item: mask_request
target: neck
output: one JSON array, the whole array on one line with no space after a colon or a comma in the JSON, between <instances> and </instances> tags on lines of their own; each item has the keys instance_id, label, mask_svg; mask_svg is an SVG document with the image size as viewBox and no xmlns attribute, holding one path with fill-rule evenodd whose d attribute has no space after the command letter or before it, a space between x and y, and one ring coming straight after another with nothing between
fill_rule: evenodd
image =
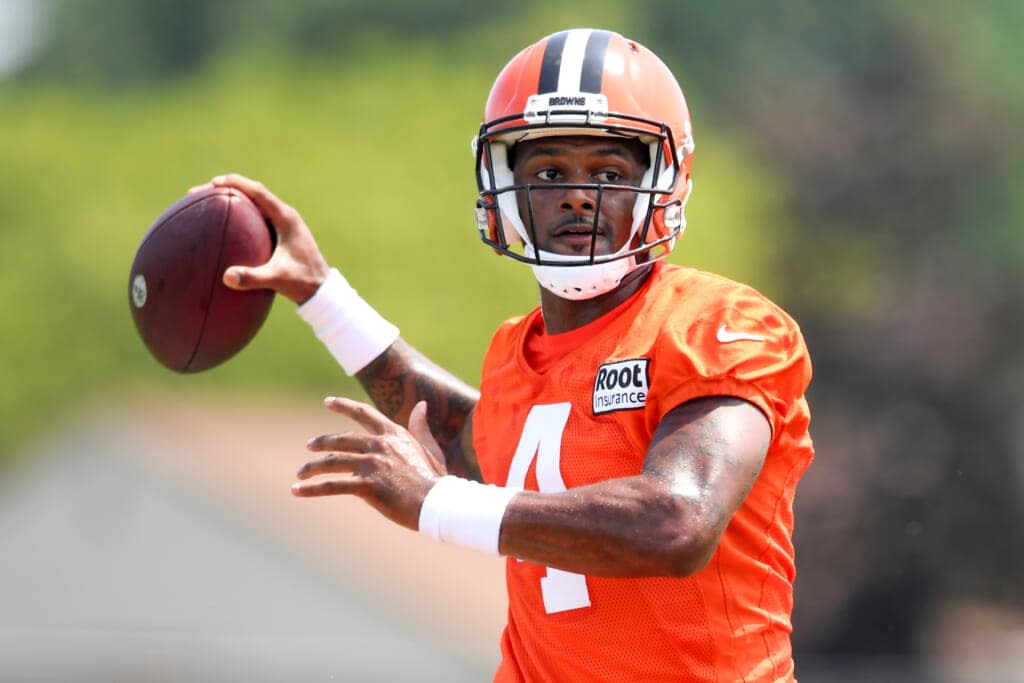
<instances>
[{"instance_id":1,"label":"neck","mask_svg":"<svg viewBox=\"0 0 1024 683\"><path fill-rule=\"evenodd\" d=\"M602 295L586 300L572 300L564 299L544 288L540 288L541 308L547 334L557 334L571 331L592 322L615 308L638 291L651 273L653 263L640 267L627 274L616 288Z\"/></svg>"}]
</instances>

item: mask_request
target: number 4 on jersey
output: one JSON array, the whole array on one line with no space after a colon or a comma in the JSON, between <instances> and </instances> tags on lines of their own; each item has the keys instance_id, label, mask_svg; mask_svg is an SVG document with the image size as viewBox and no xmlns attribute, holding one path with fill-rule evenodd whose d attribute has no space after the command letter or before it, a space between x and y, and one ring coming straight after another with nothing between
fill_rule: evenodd
<instances>
[{"instance_id":1,"label":"number 4 on jersey","mask_svg":"<svg viewBox=\"0 0 1024 683\"><path fill-rule=\"evenodd\" d=\"M566 488L560 472L561 442L572 404L564 403L534 405L527 417L520 440L511 463L506 486L523 488L530 464L536 459L536 476L539 491L546 493L565 492ZM541 579L541 590L546 612L550 614L590 606L590 600L585 576L549 567L546 570L546 577Z\"/></svg>"}]
</instances>

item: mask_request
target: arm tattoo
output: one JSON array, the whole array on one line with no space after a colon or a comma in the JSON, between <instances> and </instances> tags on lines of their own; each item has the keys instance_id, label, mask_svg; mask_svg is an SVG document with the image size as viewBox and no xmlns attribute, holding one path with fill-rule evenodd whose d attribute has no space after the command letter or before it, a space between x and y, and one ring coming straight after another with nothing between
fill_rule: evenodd
<instances>
[{"instance_id":1,"label":"arm tattoo","mask_svg":"<svg viewBox=\"0 0 1024 683\"><path fill-rule=\"evenodd\" d=\"M469 402L466 396L454 393L436 377L420 374L412 377L416 400L426 400L431 408L431 414L428 418L431 429L435 436L442 445L455 441L462 429L475 401Z\"/></svg>"},{"instance_id":2,"label":"arm tattoo","mask_svg":"<svg viewBox=\"0 0 1024 683\"><path fill-rule=\"evenodd\" d=\"M407 426L410 412L418 401L423 400L428 404L428 423L432 433L446 454L450 472L480 480L480 474L471 440L464 437L470 426L469 418L479 396L478 392L433 363L402 340L398 340L386 351L355 375L372 401L388 418Z\"/></svg>"},{"instance_id":3,"label":"arm tattoo","mask_svg":"<svg viewBox=\"0 0 1024 683\"><path fill-rule=\"evenodd\" d=\"M375 377L363 383L368 395L383 413L390 418L394 418L402 408L402 382L397 379L388 379L381 377Z\"/></svg>"}]
</instances>

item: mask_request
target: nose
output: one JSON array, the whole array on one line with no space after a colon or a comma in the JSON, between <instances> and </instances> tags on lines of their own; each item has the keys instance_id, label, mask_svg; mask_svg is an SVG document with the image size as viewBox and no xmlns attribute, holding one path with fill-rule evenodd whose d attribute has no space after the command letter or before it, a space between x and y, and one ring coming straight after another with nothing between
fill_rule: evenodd
<instances>
[{"instance_id":1,"label":"nose","mask_svg":"<svg viewBox=\"0 0 1024 683\"><path fill-rule=\"evenodd\" d=\"M575 215L591 212L595 211L595 201L594 197L595 191L578 188L567 188L560 200L560 208Z\"/></svg>"}]
</instances>

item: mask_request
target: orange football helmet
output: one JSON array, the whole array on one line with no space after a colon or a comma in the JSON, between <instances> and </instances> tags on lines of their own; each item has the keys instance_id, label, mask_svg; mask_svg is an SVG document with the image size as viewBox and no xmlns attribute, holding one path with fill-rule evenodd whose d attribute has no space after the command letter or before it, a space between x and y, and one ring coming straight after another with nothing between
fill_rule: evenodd
<instances>
[{"instance_id":1,"label":"orange football helmet","mask_svg":"<svg viewBox=\"0 0 1024 683\"><path fill-rule=\"evenodd\" d=\"M623 276L639 265L668 255L685 226L684 208L692 187L690 175L694 145L688 108L678 82L664 63L652 51L612 31L575 29L552 34L518 53L499 74L486 101L484 121L474 141L478 190L477 223L482 241L501 254L532 265L541 284L565 299L587 299L615 288ZM602 184L559 185L599 192L608 189L636 191L631 237L617 253L574 257L549 253L535 248L534 227L525 223L516 203L516 192L539 190L542 186L516 185L509 161L514 144L539 137L591 135L637 139L648 146L650 163L639 187Z\"/></svg>"}]
</instances>

